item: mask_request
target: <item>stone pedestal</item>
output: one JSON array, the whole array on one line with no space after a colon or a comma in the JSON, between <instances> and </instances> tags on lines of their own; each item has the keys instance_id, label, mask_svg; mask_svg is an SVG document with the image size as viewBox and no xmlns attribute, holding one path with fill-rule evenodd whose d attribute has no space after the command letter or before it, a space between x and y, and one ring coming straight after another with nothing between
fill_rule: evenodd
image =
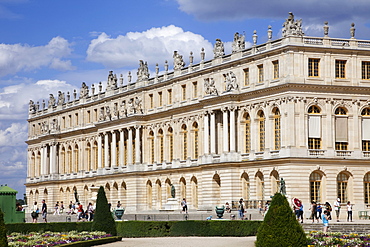
<instances>
[{"instance_id":1,"label":"stone pedestal","mask_svg":"<svg viewBox=\"0 0 370 247\"><path fill-rule=\"evenodd\" d=\"M169 198L168 197L167 202L164 206L164 209L167 210L180 210L180 206L176 198Z\"/></svg>"}]
</instances>

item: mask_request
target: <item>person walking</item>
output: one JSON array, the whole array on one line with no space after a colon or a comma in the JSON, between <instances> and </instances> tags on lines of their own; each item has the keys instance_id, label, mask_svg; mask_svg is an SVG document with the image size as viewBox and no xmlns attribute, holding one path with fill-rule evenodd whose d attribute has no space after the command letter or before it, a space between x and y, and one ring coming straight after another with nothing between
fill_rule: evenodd
<instances>
[{"instance_id":1,"label":"person walking","mask_svg":"<svg viewBox=\"0 0 370 247\"><path fill-rule=\"evenodd\" d=\"M47 205L45 201L46 200L42 200L42 209L41 211L42 215L42 219L43 218L45 223L47 223Z\"/></svg>"},{"instance_id":2,"label":"person walking","mask_svg":"<svg viewBox=\"0 0 370 247\"><path fill-rule=\"evenodd\" d=\"M318 224L318 221L319 223L317 212L317 205L315 201L313 201L312 200L310 209L311 213L312 222L313 224L316 218Z\"/></svg>"},{"instance_id":3,"label":"person walking","mask_svg":"<svg viewBox=\"0 0 370 247\"><path fill-rule=\"evenodd\" d=\"M34 205L33 205L31 214L32 220L33 223L37 223L38 216L39 210L37 204L37 203L35 200Z\"/></svg>"},{"instance_id":4,"label":"person walking","mask_svg":"<svg viewBox=\"0 0 370 247\"><path fill-rule=\"evenodd\" d=\"M334 202L334 209L336 213L336 218L338 223L339 222L340 208L341 208L340 201L341 203L340 198L336 198L338 199Z\"/></svg>"},{"instance_id":5,"label":"person walking","mask_svg":"<svg viewBox=\"0 0 370 247\"><path fill-rule=\"evenodd\" d=\"M88 217L88 221L92 221L94 216L94 209L92 204L91 201L88 205L87 209Z\"/></svg>"},{"instance_id":6,"label":"person walking","mask_svg":"<svg viewBox=\"0 0 370 247\"><path fill-rule=\"evenodd\" d=\"M317 208L317 219L318 217L321 221L322 207L320 203L318 203L317 206L316 210Z\"/></svg>"},{"instance_id":7,"label":"person walking","mask_svg":"<svg viewBox=\"0 0 370 247\"><path fill-rule=\"evenodd\" d=\"M184 197L181 203L182 208L182 212L183 212L187 214L188 213L188 209L186 200Z\"/></svg>"},{"instance_id":8,"label":"person walking","mask_svg":"<svg viewBox=\"0 0 370 247\"><path fill-rule=\"evenodd\" d=\"M55 210L53 215L57 215L56 214L60 215L59 210L59 201L57 201L54 208Z\"/></svg>"},{"instance_id":9,"label":"person walking","mask_svg":"<svg viewBox=\"0 0 370 247\"><path fill-rule=\"evenodd\" d=\"M244 210L243 199L241 198L239 202L238 210L239 214L239 217L242 221L244 218Z\"/></svg>"},{"instance_id":10,"label":"person walking","mask_svg":"<svg viewBox=\"0 0 370 247\"><path fill-rule=\"evenodd\" d=\"M329 227L329 221L328 212L326 209L322 215L323 228L323 232L327 232L327 231Z\"/></svg>"},{"instance_id":11,"label":"person walking","mask_svg":"<svg viewBox=\"0 0 370 247\"><path fill-rule=\"evenodd\" d=\"M347 203L347 222L350 220L352 223L352 206L349 200Z\"/></svg>"},{"instance_id":12,"label":"person walking","mask_svg":"<svg viewBox=\"0 0 370 247\"><path fill-rule=\"evenodd\" d=\"M62 200L60 204L60 208L59 212L62 214L64 210L64 207L63 202Z\"/></svg>"},{"instance_id":13,"label":"person walking","mask_svg":"<svg viewBox=\"0 0 370 247\"><path fill-rule=\"evenodd\" d=\"M332 208L329 202L326 202L325 204L325 208L324 212L326 209L327 212L328 220L330 220L333 218L331 216Z\"/></svg>"}]
</instances>

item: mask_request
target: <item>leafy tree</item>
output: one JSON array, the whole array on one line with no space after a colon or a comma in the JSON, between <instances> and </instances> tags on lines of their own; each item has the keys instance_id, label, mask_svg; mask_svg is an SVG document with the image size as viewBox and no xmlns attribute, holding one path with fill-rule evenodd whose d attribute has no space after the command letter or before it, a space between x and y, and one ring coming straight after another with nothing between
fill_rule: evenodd
<instances>
[{"instance_id":1,"label":"leafy tree","mask_svg":"<svg viewBox=\"0 0 370 247\"><path fill-rule=\"evenodd\" d=\"M112 234L113 236L117 235L115 222L109 207L105 192L103 187L101 186L100 186L97 197L96 206L93 223L92 224L92 230L95 231L104 231L104 232Z\"/></svg>"},{"instance_id":2,"label":"leafy tree","mask_svg":"<svg viewBox=\"0 0 370 247\"><path fill-rule=\"evenodd\" d=\"M7 247L8 247L7 235L7 231L5 225L4 219L4 215L1 209L0 210L0 246Z\"/></svg>"},{"instance_id":3,"label":"leafy tree","mask_svg":"<svg viewBox=\"0 0 370 247\"><path fill-rule=\"evenodd\" d=\"M255 247L282 247L280 246L289 247L307 247L307 241L305 233L300 224L296 219L294 214L288 203L287 199L281 193L276 193L272 199L271 204L266 214L263 222L260 226L257 233L257 239L255 243Z\"/></svg>"}]
</instances>

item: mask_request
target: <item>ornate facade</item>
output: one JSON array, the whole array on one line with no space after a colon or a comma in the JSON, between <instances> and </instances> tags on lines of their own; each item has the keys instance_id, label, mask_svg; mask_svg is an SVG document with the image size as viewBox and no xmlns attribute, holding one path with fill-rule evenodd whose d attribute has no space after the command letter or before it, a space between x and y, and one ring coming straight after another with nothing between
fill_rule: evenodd
<instances>
[{"instance_id":1,"label":"ornate facade","mask_svg":"<svg viewBox=\"0 0 370 247\"><path fill-rule=\"evenodd\" d=\"M208 210L217 205L245 198L249 207L256 207L258 202L267 200L279 189L279 179L285 178L287 196L301 198L307 209L311 199L324 204L327 200L331 203L338 197L345 203L350 200L356 211L366 209L370 202L370 41L358 40L354 37L354 23L349 31L351 39L335 39L328 37L328 25L324 25L324 37L305 37L301 28L302 22L294 20L292 13L283 25L283 38L272 40L272 29L268 28L268 42L257 46L257 33L253 35L253 47L245 48L245 35L235 34L232 54L224 55L222 40L217 40L213 60L205 61L203 48L200 63L193 65L193 52L189 58L190 64L186 65L178 52L174 52L174 70L169 73L167 60L164 72L160 73L157 64L154 77L150 77L146 62L140 61L137 82L132 82L130 73L125 84L122 74L118 79L114 72L109 73L105 92L101 83L90 88L83 83L80 94L75 91L71 95L60 92L56 100L51 93L47 107L31 101L29 116L27 195L30 201L45 199L51 205L58 201L68 202L74 200L73 191L77 190L82 203L87 204L92 196L90 187L104 185L109 201L113 204L120 200L128 213L165 210L171 196L171 185L175 187L175 200L179 203L186 196L190 210Z\"/></svg>"}]
</instances>

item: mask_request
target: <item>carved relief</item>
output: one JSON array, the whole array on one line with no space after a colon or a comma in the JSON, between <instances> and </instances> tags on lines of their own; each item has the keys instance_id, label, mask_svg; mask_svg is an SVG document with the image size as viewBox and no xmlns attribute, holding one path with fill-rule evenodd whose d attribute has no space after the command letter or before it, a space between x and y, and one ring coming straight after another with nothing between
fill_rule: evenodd
<instances>
[{"instance_id":1,"label":"carved relief","mask_svg":"<svg viewBox=\"0 0 370 247\"><path fill-rule=\"evenodd\" d=\"M238 90L239 87L238 87L236 75L231 71L229 73L225 74L223 74L225 83L226 83L226 92L229 92L233 90Z\"/></svg>"},{"instance_id":2,"label":"carved relief","mask_svg":"<svg viewBox=\"0 0 370 247\"><path fill-rule=\"evenodd\" d=\"M119 117L122 118L126 117L127 115L126 103L125 100L123 100L120 106Z\"/></svg>"},{"instance_id":3,"label":"carved relief","mask_svg":"<svg viewBox=\"0 0 370 247\"><path fill-rule=\"evenodd\" d=\"M218 92L216 88L215 83L213 78L207 78L203 80L205 81L204 82L205 94L208 95L218 95Z\"/></svg>"}]
</instances>

